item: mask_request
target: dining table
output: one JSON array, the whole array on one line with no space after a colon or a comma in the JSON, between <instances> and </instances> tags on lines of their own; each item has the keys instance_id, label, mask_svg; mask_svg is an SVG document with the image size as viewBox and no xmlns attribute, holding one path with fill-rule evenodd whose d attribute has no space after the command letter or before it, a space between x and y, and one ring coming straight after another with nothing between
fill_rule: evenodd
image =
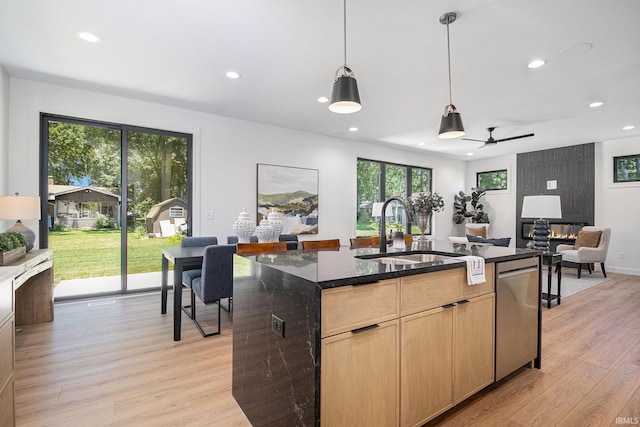
<instances>
[{"instance_id":1,"label":"dining table","mask_svg":"<svg viewBox=\"0 0 640 427\"><path fill-rule=\"evenodd\" d=\"M161 291L161 314L166 314L167 310L168 289L169 291L168 281L169 263L173 263L173 309L174 341L181 341L181 335L182 287L182 274L186 266L187 267L201 266L202 264L205 246L198 246L194 247L168 247L162 249L162 268Z\"/></svg>"}]
</instances>

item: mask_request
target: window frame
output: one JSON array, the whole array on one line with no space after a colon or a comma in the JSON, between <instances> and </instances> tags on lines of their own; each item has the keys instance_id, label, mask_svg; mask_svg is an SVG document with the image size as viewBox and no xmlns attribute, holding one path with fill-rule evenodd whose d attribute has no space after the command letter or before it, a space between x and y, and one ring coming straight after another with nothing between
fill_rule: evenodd
<instances>
[{"instance_id":1,"label":"window frame","mask_svg":"<svg viewBox=\"0 0 640 427\"><path fill-rule=\"evenodd\" d=\"M405 193L402 197L406 200L412 194L413 178L413 170L418 169L428 171L429 175L429 187L427 191L432 192L433 190L433 168L376 160L358 157L356 162L367 162L379 164L379 177L378 200L385 201L386 199L386 167L387 165L405 168L406 174ZM413 224L407 215L405 215L404 234L412 234L411 231ZM356 206L356 224L358 224L359 206ZM430 236L433 226L431 222L428 227ZM356 201L359 200L358 194L356 194ZM359 179L357 175L355 179ZM356 192L358 191L356 184Z\"/></svg>"},{"instance_id":2,"label":"window frame","mask_svg":"<svg viewBox=\"0 0 640 427\"><path fill-rule=\"evenodd\" d=\"M640 176L635 179L618 179L618 163L620 160L634 158L636 159L636 163L640 161L640 154L634 154L630 155L614 156L613 159L613 183L625 183L640 182Z\"/></svg>"},{"instance_id":3,"label":"window frame","mask_svg":"<svg viewBox=\"0 0 640 427\"><path fill-rule=\"evenodd\" d=\"M508 175L508 168L494 170L488 171L484 171L476 172L476 188L481 188L486 191L501 191L508 190L509 186ZM500 173L498 172L504 172L505 176L505 188L488 188L480 186L480 175L485 174Z\"/></svg>"}]
</instances>

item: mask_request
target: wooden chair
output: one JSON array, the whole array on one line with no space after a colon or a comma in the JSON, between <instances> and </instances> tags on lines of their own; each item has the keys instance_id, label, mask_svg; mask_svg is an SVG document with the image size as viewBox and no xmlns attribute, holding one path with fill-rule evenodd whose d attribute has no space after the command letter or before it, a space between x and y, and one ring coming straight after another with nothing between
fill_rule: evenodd
<instances>
[{"instance_id":1,"label":"wooden chair","mask_svg":"<svg viewBox=\"0 0 640 427\"><path fill-rule=\"evenodd\" d=\"M380 236L369 236L371 237L366 237L350 238L350 248L352 249L356 248L369 247L379 247L380 243Z\"/></svg>"},{"instance_id":2,"label":"wooden chair","mask_svg":"<svg viewBox=\"0 0 640 427\"><path fill-rule=\"evenodd\" d=\"M249 254L253 254L275 252L287 252L287 242L268 242L266 243L237 243L237 254L242 255Z\"/></svg>"},{"instance_id":3,"label":"wooden chair","mask_svg":"<svg viewBox=\"0 0 640 427\"><path fill-rule=\"evenodd\" d=\"M414 239L413 240L413 235L409 234L405 235L404 236L405 244L408 245L413 243Z\"/></svg>"},{"instance_id":4,"label":"wooden chair","mask_svg":"<svg viewBox=\"0 0 640 427\"><path fill-rule=\"evenodd\" d=\"M339 239L329 239L325 240L320 240L302 241L302 250L309 249L339 249L340 245Z\"/></svg>"}]
</instances>

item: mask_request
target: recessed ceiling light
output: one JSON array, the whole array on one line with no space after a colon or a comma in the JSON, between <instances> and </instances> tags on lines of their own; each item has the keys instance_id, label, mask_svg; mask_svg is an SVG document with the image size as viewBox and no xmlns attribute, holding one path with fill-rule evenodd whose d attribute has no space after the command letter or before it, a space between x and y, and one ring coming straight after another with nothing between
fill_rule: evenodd
<instances>
[{"instance_id":1,"label":"recessed ceiling light","mask_svg":"<svg viewBox=\"0 0 640 427\"><path fill-rule=\"evenodd\" d=\"M75 34L78 35L76 36L83 40L90 43L100 43L101 39L96 35L92 33L88 32L79 32Z\"/></svg>"},{"instance_id":2,"label":"recessed ceiling light","mask_svg":"<svg viewBox=\"0 0 640 427\"><path fill-rule=\"evenodd\" d=\"M425 146L426 144L426 142L420 142L416 145L421 146Z\"/></svg>"},{"instance_id":3,"label":"recessed ceiling light","mask_svg":"<svg viewBox=\"0 0 640 427\"><path fill-rule=\"evenodd\" d=\"M319 97L317 101L320 103L325 103L329 101L329 100L326 96L323 96Z\"/></svg>"},{"instance_id":4,"label":"recessed ceiling light","mask_svg":"<svg viewBox=\"0 0 640 427\"><path fill-rule=\"evenodd\" d=\"M229 71L225 74L228 78L233 79L239 79L241 75L234 71Z\"/></svg>"},{"instance_id":5,"label":"recessed ceiling light","mask_svg":"<svg viewBox=\"0 0 640 427\"><path fill-rule=\"evenodd\" d=\"M603 105L603 102L599 101L596 101L589 104L590 109L591 108L595 108L599 107Z\"/></svg>"},{"instance_id":6,"label":"recessed ceiling light","mask_svg":"<svg viewBox=\"0 0 640 427\"><path fill-rule=\"evenodd\" d=\"M349 130L351 132L357 132L359 129L356 127L350 127Z\"/></svg>"},{"instance_id":7,"label":"recessed ceiling light","mask_svg":"<svg viewBox=\"0 0 640 427\"><path fill-rule=\"evenodd\" d=\"M635 128L636 127L632 125L629 125L625 126L621 129L626 130L631 130Z\"/></svg>"},{"instance_id":8,"label":"recessed ceiling light","mask_svg":"<svg viewBox=\"0 0 640 427\"><path fill-rule=\"evenodd\" d=\"M469 152L465 155L469 156L473 156L475 154L473 152Z\"/></svg>"},{"instance_id":9,"label":"recessed ceiling light","mask_svg":"<svg viewBox=\"0 0 640 427\"><path fill-rule=\"evenodd\" d=\"M546 64L546 61L541 59L537 59L532 61L528 64L528 68L533 69L539 68Z\"/></svg>"}]
</instances>

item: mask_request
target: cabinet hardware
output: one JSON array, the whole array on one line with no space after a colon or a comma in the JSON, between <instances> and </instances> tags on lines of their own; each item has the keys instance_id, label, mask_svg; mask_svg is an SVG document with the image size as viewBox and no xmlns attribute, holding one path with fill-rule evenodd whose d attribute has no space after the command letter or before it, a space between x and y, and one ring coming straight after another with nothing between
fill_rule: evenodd
<instances>
[{"instance_id":1,"label":"cabinet hardware","mask_svg":"<svg viewBox=\"0 0 640 427\"><path fill-rule=\"evenodd\" d=\"M443 306L441 307L443 308L449 308L454 307L457 305L454 303L449 303L451 304L447 304Z\"/></svg>"},{"instance_id":2,"label":"cabinet hardware","mask_svg":"<svg viewBox=\"0 0 640 427\"><path fill-rule=\"evenodd\" d=\"M378 324L374 324L372 325L367 326L360 328L358 328L356 329L350 331L355 334L358 333L373 329L378 328L379 326Z\"/></svg>"},{"instance_id":3,"label":"cabinet hardware","mask_svg":"<svg viewBox=\"0 0 640 427\"><path fill-rule=\"evenodd\" d=\"M464 304L469 303L469 300L465 299L465 300L458 301L457 304Z\"/></svg>"}]
</instances>

